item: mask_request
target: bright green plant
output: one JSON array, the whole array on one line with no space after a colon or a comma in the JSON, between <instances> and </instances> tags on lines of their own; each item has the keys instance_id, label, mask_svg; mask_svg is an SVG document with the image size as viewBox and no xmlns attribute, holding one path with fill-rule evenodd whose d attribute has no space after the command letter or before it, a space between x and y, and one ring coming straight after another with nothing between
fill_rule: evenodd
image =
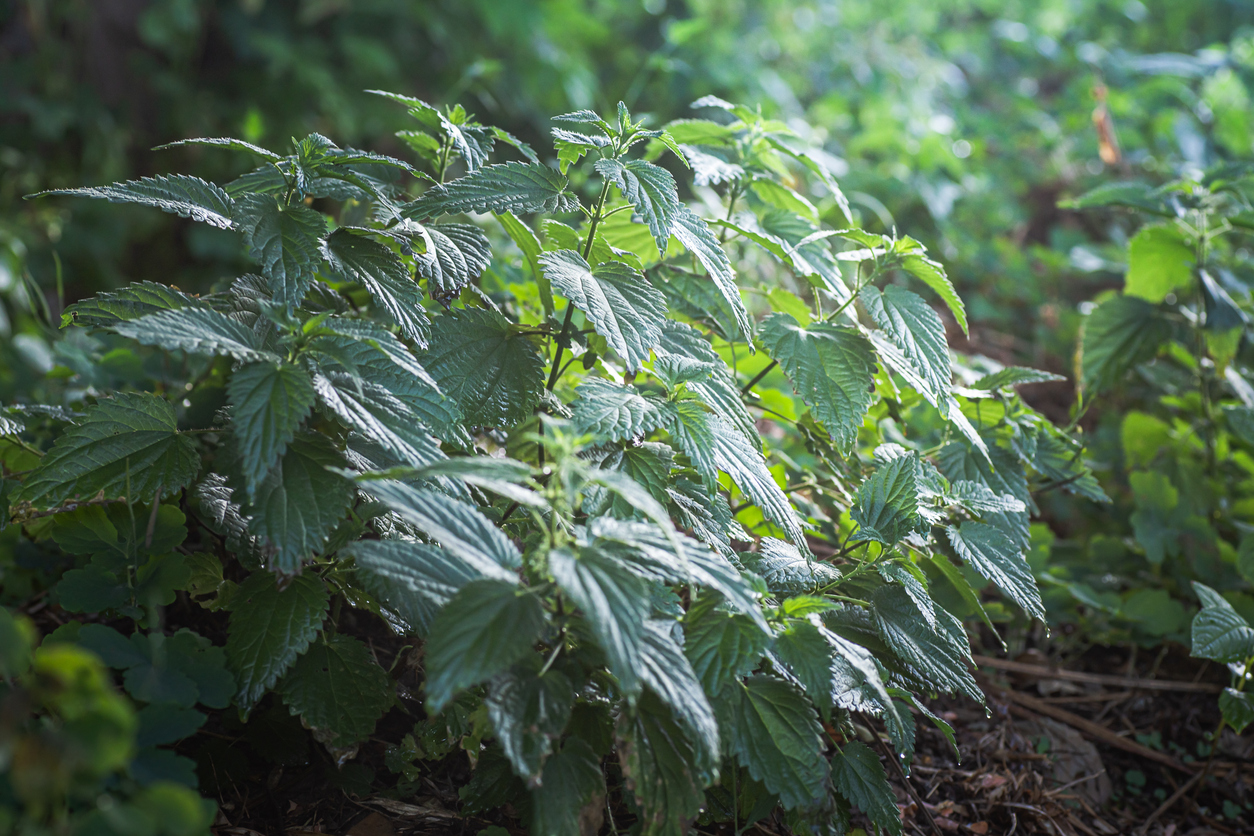
<instances>
[{"instance_id":1,"label":"bright green plant","mask_svg":"<svg viewBox=\"0 0 1254 836\"><path fill-rule=\"evenodd\" d=\"M365 642L342 627L345 606L370 611L421 645L426 717L386 755L403 788L426 760L463 748L477 767L463 794L467 813L513 803L534 833L575 834L607 810L607 791L621 792L644 833L680 833L698 816L744 827L782 806L795 830L845 833L852 805L893 834L903 828L878 752L868 747L878 723L907 762L913 751L915 712L951 733L915 696L940 690L980 700L961 617L1011 619L1004 607L984 606L970 584L987 578L1033 618L1044 612L1026 557L1033 490L1049 486L1101 496L1073 441L1020 401L1013 388L1054 376L952 357L936 302L965 330L965 310L942 268L915 240L850 229L845 198L822 157L787 126L713 97L695 103L708 116L649 131L621 105L611 120L585 110L556 117L556 168L508 134L408 97L387 94L415 119L400 135L430 170L307 136L286 157L235 139L189 140L256 156L262 165L225 187L177 174L68 193L152 206L238 233L259 270L201 298L164 285L137 284L70 306L64 322L94 329L95 352L124 352L146 371L142 390L66 393L77 411L11 409L3 414L7 501L27 535L74 557L53 590L61 607L110 620L65 631L121 672L132 699L184 719L186 735L229 700L246 716L273 692L341 762L350 758L388 709L407 702ZM224 649L184 628L167 636L161 613L179 591L230 616ZM685 204L665 163L692 170L700 203ZM817 204L795 187L812 180L824 190ZM524 160L489 163L503 143Z\"/></svg>"}]
</instances>

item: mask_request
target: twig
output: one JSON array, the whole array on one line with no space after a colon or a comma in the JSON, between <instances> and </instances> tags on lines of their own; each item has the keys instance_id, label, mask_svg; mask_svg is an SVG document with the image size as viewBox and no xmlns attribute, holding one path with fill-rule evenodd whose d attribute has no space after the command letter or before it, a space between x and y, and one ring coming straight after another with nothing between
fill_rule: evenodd
<instances>
[{"instance_id":1,"label":"twig","mask_svg":"<svg viewBox=\"0 0 1254 836\"><path fill-rule=\"evenodd\" d=\"M907 791L918 806L923 812L935 836L943 836L938 825L919 794L906 774L899 760L878 735L873 734L876 743L886 759L893 763Z\"/></svg>"},{"instance_id":2,"label":"twig","mask_svg":"<svg viewBox=\"0 0 1254 836\"><path fill-rule=\"evenodd\" d=\"M1139 836L1145 836L1150 826L1172 807L1182 797L1195 785L1199 783L1205 776L1206 772L1199 772L1183 784L1154 811L1146 820L1138 832Z\"/></svg>"},{"instance_id":3,"label":"twig","mask_svg":"<svg viewBox=\"0 0 1254 836\"><path fill-rule=\"evenodd\" d=\"M1204 693L1219 693L1224 689L1221 685L1213 683L1175 681L1171 680L1141 679L1121 676L1097 674L1075 671L978 655L974 655L973 659L978 666L1031 675L1047 679L1057 679L1142 690L1199 692Z\"/></svg>"}]
</instances>

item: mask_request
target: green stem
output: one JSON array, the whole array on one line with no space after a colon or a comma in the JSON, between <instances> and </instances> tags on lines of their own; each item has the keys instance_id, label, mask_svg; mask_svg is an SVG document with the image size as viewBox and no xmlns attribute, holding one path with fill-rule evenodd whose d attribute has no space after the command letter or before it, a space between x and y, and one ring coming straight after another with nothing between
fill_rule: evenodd
<instances>
[{"instance_id":1,"label":"green stem","mask_svg":"<svg viewBox=\"0 0 1254 836\"><path fill-rule=\"evenodd\" d=\"M562 372L561 360L567 343L575 305L568 300L564 321L557 338L557 347L546 388L552 392ZM602 219L611 184L606 180L599 195L589 228L582 254L584 261L588 261L598 228Z\"/></svg>"},{"instance_id":2,"label":"green stem","mask_svg":"<svg viewBox=\"0 0 1254 836\"><path fill-rule=\"evenodd\" d=\"M441 184L444 181L448 160L452 145L451 141L446 139L442 144L441 152L438 171L438 179Z\"/></svg>"},{"instance_id":3,"label":"green stem","mask_svg":"<svg viewBox=\"0 0 1254 836\"><path fill-rule=\"evenodd\" d=\"M748 394L750 390L778 365L778 361L772 360L767 366L750 380L741 390L741 395L743 396Z\"/></svg>"}]
</instances>

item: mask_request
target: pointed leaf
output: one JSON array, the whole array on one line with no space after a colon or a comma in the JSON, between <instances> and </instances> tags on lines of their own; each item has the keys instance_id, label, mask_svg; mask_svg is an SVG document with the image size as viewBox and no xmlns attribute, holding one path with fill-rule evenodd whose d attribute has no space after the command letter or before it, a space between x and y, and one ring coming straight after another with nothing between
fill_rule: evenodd
<instances>
[{"instance_id":1,"label":"pointed leaf","mask_svg":"<svg viewBox=\"0 0 1254 836\"><path fill-rule=\"evenodd\" d=\"M896 458L882 466L860 486L855 503L850 512L852 519L860 525L853 540L873 540L891 546L907 536L919 527L917 474L918 460L913 454Z\"/></svg>"},{"instance_id":2,"label":"pointed leaf","mask_svg":"<svg viewBox=\"0 0 1254 836\"><path fill-rule=\"evenodd\" d=\"M579 202L567 190L567 180L562 174L542 164L509 162L483 167L452 182L432 187L418 199L405 207L404 216L418 220L450 214L500 212L511 211L519 214L541 212L552 214L577 211Z\"/></svg>"},{"instance_id":3,"label":"pointed leaf","mask_svg":"<svg viewBox=\"0 0 1254 836\"><path fill-rule=\"evenodd\" d=\"M944 326L936 312L918 295L890 284L882 292L870 285L860 292L860 298L870 316L902 353L926 386L923 392L934 405L947 404L952 374Z\"/></svg>"},{"instance_id":4,"label":"pointed leaf","mask_svg":"<svg viewBox=\"0 0 1254 836\"><path fill-rule=\"evenodd\" d=\"M648 281L641 272L620 262L603 262L594 269L574 250L560 250L541 254L539 260L546 276L555 288L586 315L597 331L623 359L629 372L639 370L661 338L661 325L666 316L665 298Z\"/></svg>"},{"instance_id":5,"label":"pointed leaf","mask_svg":"<svg viewBox=\"0 0 1254 836\"><path fill-rule=\"evenodd\" d=\"M832 760L832 779L836 790L853 804L865 813L876 826L898 836L903 832L901 817L893 791L879 758L870 748L857 741L851 741L842 746Z\"/></svg>"},{"instance_id":6,"label":"pointed leaf","mask_svg":"<svg viewBox=\"0 0 1254 836\"><path fill-rule=\"evenodd\" d=\"M642 160L631 160L625 163L614 158L598 160L595 167L600 174L619 188L626 200L634 206L653 235L659 254L665 255L675 218L681 210L676 183L670 173L656 165Z\"/></svg>"},{"instance_id":7,"label":"pointed leaf","mask_svg":"<svg viewBox=\"0 0 1254 836\"><path fill-rule=\"evenodd\" d=\"M518 776L533 784L537 781L555 740L561 735L570 719L575 697L574 689L566 676L554 669L539 673L540 663L538 657L532 656L530 665L527 660L494 677L490 684L485 704L499 743Z\"/></svg>"},{"instance_id":8,"label":"pointed leaf","mask_svg":"<svg viewBox=\"0 0 1254 836\"><path fill-rule=\"evenodd\" d=\"M619 724L619 755L627 785L642 808L641 836L685 836L689 824L698 814L704 802L703 790L706 783L697 767L694 745L676 721L671 711L652 692L644 692L634 712L623 712Z\"/></svg>"},{"instance_id":9,"label":"pointed leaf","mask_svg":"<svg viewBox=\"0 0 1254 836\"><path fill-rule=\"evenodd\" d=\"M387 313L388 317L400 327L403 335L422 347L426 347L430 332L429 320L422 305L420 288L410 277L408 269L400 258L383 244L366 237L344 230L337 230L328 237L323 248L330 265L348 279L362 285L370 294L374 302Z\"/></svg>"},{"instance_id":10,"label":"pointed leaf","mask_svg":"<svg viewBox=\"0 0 1254 836\"><path fill-rule=\"evenodd\" d=\"M897 245L907 244L919 248L915 251L904 254L901 261L902 267L937 293L946 304L965 335L969 333L965 307L948 277L942 265L923 254L921 246L909 239L902 239Z\"/></svg>"},{"instance_id":11,"label":"pointed leaf","mask_svg":"<svg viewBox=\"0 0 1254 836\"><path fill-rule=\"evenodd\" d=\"M131 284L114 291L104 292L68 306L62 314L61 328L73 324L86 327L99 326L109 326L168 310L176 310L188 307L205 307L208 303L170 286L145 281Z\"/></svg>"},{"instance_id":12,"label":"pointed leaf","mask_svg":"<svg viewBox=\"0 0 1254 836\"><path fill-rule=\"evenodd\" d=\"M221 187L189 175L162 175L97 187L44 191L39 195L62 195L100 198L116 203L134 203L154 207L179 216L206 223L221 229L232 229L234 203L229 195Z\"/></svg>"},{"instance_id":13,"label":"pointed leaf","mask_svg":"<svg viewBox=\"0 0 1254 836\"><path fill-rule=\"evenodd\" d=\"M664 402L641 392L633 386L620 386L605 380L591 377L585 379L576 390L577 399L572 406L574 414L571 420L577 432L590 434L602 441L622 441L640 438L661 427L667 419Z\"/></svg>"},{"instance_id":14,"label":"pointed leaf","mask_svg":"<svg viewBox=\"0 0 1254 836\"><path fill-rule=\"evenodd\" d=\"M1082 384L1095 394L1118 383L1129 369L1154 357L1163 343L1171 336L1171 324L1158 315L1155 306L1140 299L1123 295L1113 297L1099 304L1085 320L1082 327L1080 356Z\"/></svg>"},{"instance_id":15,"label":"pointed leaf","mask_svg":"<svg viewBox=\"0 0 1254 836\"><path fill-rule=\"evenodd\" d=\"M368 578L367 586L389 606L397 611L421 637L427 636L436 613L464 586L471 581L485 577L476 568L447 550L430 544L395 540L364 540L350 544L341 553L353 557L357 566Z\"/></svg>"},{"instance_id":16,"label":"pointed leaf","mask_svg":"<svg viewBox=\"0 0 1254 836\"><path fill-rule=\"evenodd\" d=\"M1192 645L1191 654L1195 657L1208 659L1224 664L1243 663L1254 654L1254 629L1225 599L1212 589L1194 580L1193 586L1202 604L1202 608L1193 619L1191 631L1192 635Z\"/></svg>"},{"instance_id":17,"label":"pointed leaf","mask_svg":"<svg viewBox=\"0 0 1254 836\"><path fill-rule=\"evenodd\" d=\"M543 605L535 594L520 589L515 582L484 578L467 583L438 614L432 624L425 651L427 707L432 714L442 711L459 691L487 680L511 666L532 651L545 620Z\"/></svg>"},{"instance_id":18,"label":"pointed leaf","mask_svg":"<svg viewBox=\"0 0 1254 836\"><path fill-rule=\"evenodd\" d=\"M238 222L248 246L250 257L259 263L266 278L274 301L289 308L299 305L311 283L320 263L319 247L326 230L326 221L323 215L301 204L284 206L270 195L250 194L241 198L238 204Z\"/></svg>"},{"instance_id":19,"label":"pointed leaf","mask_svg":"<svg viewBox=\"0 0 1254 836\"><path fill-rule=\"evenodd\" d=\"M705 269L732 311L741 334L752 334L754 329L744 305L729 258L705 221L682 204L672 220L671 234L696 257Z\"/></svg>"},{"instance_id":20,"label":"pointed leaf","mask_svg":"<svg viewBox=\"0 0 1254 836\"><path fill-rule=\"evenodd\" d=\"M329 607L329 597L325 583L313 573L294 577L281 591L276 585L274 576L267 572L255 572L238 587L233 598L225 654L239 686L236 700L246 715L316 638Z\"/></svg>"},{"instance_id":21,"label":"pointed leaf","mask_svg":"<svg viewBox=\"0 0 1254 836\"><path fill-rule=\"evenodd\" d=\"M256 332L236 320L214 310L198 307L186 307L179 309L165 311L112 325L115 332L144 344L206 356L227 356L246 362L280 362L279 356L263 348Z\"/></svg>"},{"instance_id":22,"label":"pointed leaf","mask_svg":"<svg viewBox=\"0 0 1254 836\"><path fill-rule=\"evenodd\" d=\"M1001 530L990 525L966 520L958 527L948 526L947 533L957 555L983 576L993 582L1032 617L1044 620L1045 613L1039 590L1031 569L1021 551Z\"/></svg>"},{"instance_id":23,"label":"pointed leaf","mask_svg":"<svg viewBox=\"0 0 1254 836\"><path fill-rule=\"evenodd\" d=\"M728 612L718 608L719 598L707 595L689 609L684 618L684 651L706 694L716 695L729 683L752 671L758 665L770 642L771 636L746 615Z\"/></svg>"},{"instance_id":24,"label":"pointed leaf","mask_svg":"<svg viewBox=\"0 0 1254 836\"><path fill-rule=\"evenodd\" d=\"M314 400L314 388L307 372L294 364L253 363L234 371L227 388L228 397L233 407L231 426L238 443L245 482L251 493L278 460L311 410Z\"/></svg>"},{"instance_id":25,"label":"pointed leaf","mask_svg":"<svg viewBox=\"0 0 1254 836\"><path fill-rule=\"evenodd\" d=\"M394 687L387 674L374 659L369 648L359 640L345 634L325 635L302 656L282 680L280 690L289 709L314 731L316 737L335 748L345 749L366 738L373 732L377 721L394 702Z\"/></svg>"},{"instance_id":26,"label":"pointed leaf","mask_svg":"<svg viewBox=\"0 0 1254 836\"><path fill-rule=\"evenodd\" d=\"M562 751L551 758L545 763L539 786L531 791L532 813L531 832L548 836L584 836L587 831L585 808L592 807L599 815L606 790L600 760L585 741L577 737L571 737L563 744Z\"/></svg>"},{"instance_id":27,"label":"pointed leaf","mask_svg":"<svg viewBox=\"0 0 1254 836\"><path fill-rule=\"evenodd\" d=\"M455 297L460 290L483 272L491 261L491 249L490 242L479 228L473 225L448 223L426 226L426 232L433 248L417 257L418 272L428 280L428 290L435 299L446 299Z\"/></svg>"},{"instance_id":28,"label":"pointed leaf","mask_svg":"<svg viewBox=\"0 0 1254 836\"><path fill-rule=\"evenodd\" d=\"M825 563L807 559L794 545L766 536L760 542L758 552L740 555L746 568L762 577L774 595L784 598L817 591L841 577L840 571Z\"/></svg>"},{"instance_id":29,"label":"pointed leaf","mask_svg":"<svg viewBox=\"0 0 1254 836\"><path fill-rule=\"evenodd\" d=\"M88 407L81 422L65 430L39 464L24 480L19 498L42 507L53 506L75 495L89 497L101 492L108 498L126 497L132 501L150 502L158 491L167 496L174 494L194 478L200 466L200 458L194 439L178 432L175 412L168 401L150 394L121 393Z\"/></svg>"},{"instance_id":30,"label":"pointed leaf","mask_svg":"<svg viewBox=\"0 0 1254 836\"><path fill-rule=\"evenodd\" d=\"M909 671L930 686L951 693L959 691L978 701L983 701L982 694L968 669L970 656L968 640L960 622L943 609L936 609L937 624L935 629L928 626L906 591L898 585L881 586L872 596L872 613L880 635Z\"/></svg>"},{"instance_id":31,"label":"pointed leaf","mask_svg":"<svg viewBox=\"0 0 1254 836\"><path fill-rule=\"evenodd\" d=\"M713 711L689 662L680 646L672 635L673 621L649 620L644 634L641 676L645 684L669 706L695 747L695 764L703 773L715 769L719 759L719 729Z\"/></svg>"}]
</instances>

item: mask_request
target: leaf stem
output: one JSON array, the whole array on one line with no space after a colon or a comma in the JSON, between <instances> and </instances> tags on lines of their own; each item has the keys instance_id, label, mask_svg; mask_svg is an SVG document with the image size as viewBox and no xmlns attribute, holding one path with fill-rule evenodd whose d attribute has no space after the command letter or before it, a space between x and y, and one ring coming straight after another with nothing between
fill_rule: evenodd
<instances>
[{"instance_id":1,"label":"leaf stem","mask_svg":"<svg viewBox=\"0 0 1254 836\"><path fill-rule=\"evenodd\" d=\"M557 337L557 346L549 378L545 386L549 391L553 390L563 370L561 363L562 357L567 343L575 305L568 299L564 321L561 329ZM602 219L611 184L607 178L604 182L593 213L582 254L584 261L588 261L598 227Z\"/></svg>"},{"instance_id":2,"label":"leaf stem","mask_svg":"<svg viewBox=\"0 0 1254 836\"><path fill-rule=\"evenodd\" d=\"M741 388L741 395L743 396L748 394L750 390L778 365L778 361L773 360L765 367L746 384Z\"/></svg>"}]
</instances>

